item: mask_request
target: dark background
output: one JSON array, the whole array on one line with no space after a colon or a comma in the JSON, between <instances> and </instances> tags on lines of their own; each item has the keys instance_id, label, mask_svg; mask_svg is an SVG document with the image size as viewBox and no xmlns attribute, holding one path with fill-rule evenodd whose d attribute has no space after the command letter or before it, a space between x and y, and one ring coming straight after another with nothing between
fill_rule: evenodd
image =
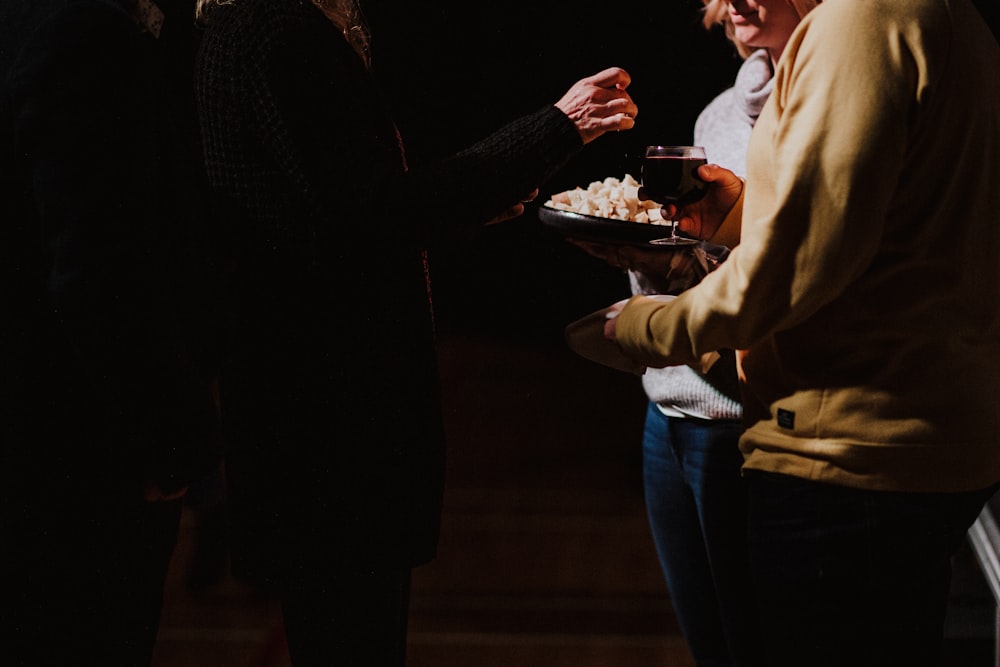
<instances>
[{"instance_id":1,"label":"dark background","mask_svg":"<svg viewBox=\"0 0 1000 667\"><path fill-rule=\"evenodd\" d=\"M485 330L501 335L560 341L565 323L627 295L627 282L620 272L588 256L541 226L535 208L553 193L611 176L639 175L637 159L646 143L689 143L698 111L731 82L740 61L720 30L708 31L700 26L700 0L672 0L654 3L605 4L599 9L565 1L482 4L449 0L432 4L369 2L365 11L372 30L375 69L390 96L411 164L447 155L522 114L556 102L575 81L610 66L623 66L634 78L629 91L640 109L635 130L599 137L548 183L524 216L434 249L431 259L438 327ZM449 206L445 200L430 205Z\"/></svg>"}]
</instances>

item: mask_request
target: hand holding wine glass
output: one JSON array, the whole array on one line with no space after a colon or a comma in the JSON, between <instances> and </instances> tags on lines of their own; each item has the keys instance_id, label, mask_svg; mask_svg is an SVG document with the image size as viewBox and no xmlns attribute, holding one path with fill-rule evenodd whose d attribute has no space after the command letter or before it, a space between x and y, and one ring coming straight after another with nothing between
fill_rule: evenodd
<instances>
[{"instance_id":1,"label":"hand holding wine glass","mask_svg":"<svg viewBox=\"0 0 1000 667\"><path fill-rule=\"evenodd\" d=\"M687 234L699 239L708 239L713 237L741 195L744 185L743 180L733 172L718 165L708 164L698 168L697 173L705 188L705 194L693 203L664 204L663 211L664 217L675 221L678 228Z\"/></svg>"},{"instance_id":2,"label":"hand holding wine glass","mask_svg":"<svg viewBox=\"0 0 1000 667\"><path fill-rule=\"evenodd\" d=\"M642 187L645 196L659 202L666 208L677 211L684 206L699 200L706 192L706 183L698 176L697 169L707 163L704 148L696 146L655 146L647 146L642 164ZM671 236L663 239L657 239L650 242L659 245L691 245L698 241L677 235L677 216L672 217Z\"/></svg>"}]
</instances>

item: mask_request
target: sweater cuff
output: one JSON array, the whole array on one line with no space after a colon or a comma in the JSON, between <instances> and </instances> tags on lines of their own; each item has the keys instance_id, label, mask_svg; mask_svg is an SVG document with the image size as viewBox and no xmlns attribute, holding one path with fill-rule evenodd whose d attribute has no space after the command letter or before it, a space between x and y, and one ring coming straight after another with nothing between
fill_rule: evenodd
<instances>
[{"instance_id":1,"label":"sweater cuff","mask_svg":"<svg viewBox=\"0 0 1000 667\"><path fill-rule=\"evenodd\" d=\"M525 118L528 124L534 126L534 131L548 137L545 143L547 147L542 156L548 162L545 179L549 178L584 148L583 140L576 126L568 116L554 105L547 105Z\"/></svg>"},{"instance_id":2,"label":"sweater cuff","mask_svg":"<svg viewBox=\"0 0 1000 667\"><path fill-rule=\"evenodd\" d=\"M657 315L668 310L676 305L677 299L667 302L642 296L633 296L616 318L616 341L625 354L645 366L653 368L662 368L666 366L697 363L701 360L690 352L691 345L681 327L666 328L653 321Z\"/></svg>"},{"instance_id":3,"label":"sweater cuff","mask_svg":"<svg viewBox=\"0 0 1000 667\"><path fill-rule=\"evenodd\" d=\"M745 179L743 182L744 186L738 198L716 231L710 238L711 242L731 248L734 248L739 244L741 236L742 216L745 188Z\"/></svg>"}]
</instances>

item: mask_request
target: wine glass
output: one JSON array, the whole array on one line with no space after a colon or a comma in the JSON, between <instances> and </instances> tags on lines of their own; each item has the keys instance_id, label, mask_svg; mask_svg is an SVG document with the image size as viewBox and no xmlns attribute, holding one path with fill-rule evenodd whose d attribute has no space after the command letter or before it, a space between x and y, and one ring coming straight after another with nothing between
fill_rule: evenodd
<instances>
[{"instance_id":1,"label":"wine glass","mask_svg":"<svg viewBox=\"0 0 1000 667\"><path fill-rule=\"evenodd\" d=\"M664 205L673 204L678 210L682 206L699 200L706 193L706 183L696 176L698 167L707 163L704 147L695 146L667 146L655 145L647 146L642 164L641 181L645 196ZM649 241L657 245L689 245L698 244L699 240L680 236L677 232L677 219L672 219L670 237Z\"/></svg>"}]
</instances>

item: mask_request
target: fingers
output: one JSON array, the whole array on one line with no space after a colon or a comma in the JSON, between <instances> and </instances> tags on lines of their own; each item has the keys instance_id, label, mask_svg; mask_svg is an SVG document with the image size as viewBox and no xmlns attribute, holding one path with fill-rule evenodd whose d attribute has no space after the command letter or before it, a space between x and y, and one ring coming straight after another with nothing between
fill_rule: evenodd
<instances>
[{"instance_id":1,"label":"fingers","mask_svg":"<svg viewBox=\"0 0 1000 667\"><path fill-rule=\"evenodd\" d=\"M601 107L595 107L591 115L576 122L577 127L585 144L590 142L607 132L617 132L630 130L635 127L635 119L633 114L621 112L608 115L603 115Z\"/></svg>"},{"instance_id":2,"label":"fingers","mask_svg":"<svg viewBox=\"0 0 1000 667\"><path fill-rule=\"evenodd\" d=\"M678 229L697 238L707 239L713 236L742 193L743 181L733 172L718 165L708 164L700 167L697 173L699 178L709 184L706 195L698 201L680 208L672 205L665 205L660 213L667 219L676 220Z\"/></svg>"},{"instance_id":3,"label":"fingers","mask_svg":"<svg viewBox=\"0 0 1000 667\"><path fill-rule=\"evenodd\" d=\"M611 131L634 128L634 120L638 113L638 107L629 95L623 89L613 88L596 88L591 95L591 101L594 103L589 110L603 126L606 131Z\"/></svg>"},{"instance_id":4,"label":"fingers","mask_svg":"<svg viewBox=\"0 0 1000 667\"><path fill-rule=\"evenodd\" d=\"M700 217L689 216L685 215L680 215L677 219L677 229L695 238L701 239L711 235L706 233L702 223Z\"/></svg>"},{"instance_id":5,"label":"fingers","mask_svg":"<svg viewBox=\"0 0 1000 667\"><path fill-rule=\"evenodd\" d=\"M612 67L589 77L582 79L572 86L555 105L569 117L576 126L585 144L592 141L606 132L628 130L634 127L638 108L626 90L631 81L630 75L621 68Z\"/></svg>"},{"instance_id":6,"label":"fingers","mask_svg":"<svg viewBox=\"0 0 1000 667\"><path fill-rule=\"evenodd\" d=\"M606 320L604 324L604 337L609 340L616 341L617 338L616 333L616 316Z\"/></svg>"},{"instance_id":7,"label":"fingers","mask_svg":"<svg viewBox=\"0 0 1000 667\"><path fill-rule=\"evenodd\" d=\"M638 107L627 93L622 90L611 92L612 96L604 105L609 116L603 120L605 131L620 131L632 129L635 125L635 118L638 113Z\"/></svg>"},{"instance_id":8,"label":"fingers","mask_svg":"<svg viewBox=\"0 0 1000 667\"><path fill-rule=\"evenodd\" d=\"M724 186L728 186L733 179L738 180L738 177L731 171L716 164L706 164L699 167L697 174L700 179L708 183L718 182Z\"/></svg>"},{"instance_id":9,"label":"fingers","mask_svg":"<svg viewBox=\"0 0 1000 667\"><path fill-rule=\"evenodd\" d=\"M502 213L485 223L486 226L495 225L512 219L518 217L524 213L525 209L525 205L522 203L517 203Z\"/></svg>"},{"instance_id":10,"label":"fingers","mask_svg":"<svg viewBox=\"0 0 1000 667\"><path fill-rule=\"evenodd\" d=\"M631 76L623 69L619 67L610 67L584 79L604 88L619 88L623 90L629 86L631 82Z\"/></svg>"},{"instance_id":11,"label":"fingers","mask_svg":"<svg viewBox=\"0 0 1000 667\"><path fill-rule=\"evenodd\" d=\"M627 114L616 114L601 121L601 127L607 131L625 131L634 128L635 124L634 117Z\"/></svg>"},{"instance_id":12,"label":"fingers","mask_svg":"<svg viewBox=\"0 0 1000 667\"><path fill-rule=\"evenodd\" d=\"M612 97L605 103L609 111L627 115L633 118L638 115L638 107L627 93L620 89L618 92L612 93Z\"/></svg>"},{"instance_id":13,"label":"fingers","mask_svg":"<svg viewBox=\"0 0 1000 667\"><path fill-rule=\"evenodd\" d=\"M518 202L513 205L508 209L487 222L486 225L491 225L507 221L514 218L518 217L524 213L526 209L525 204L532 202L538 197L540 190L536 187Z\"/></svg>"}]
</instances>

